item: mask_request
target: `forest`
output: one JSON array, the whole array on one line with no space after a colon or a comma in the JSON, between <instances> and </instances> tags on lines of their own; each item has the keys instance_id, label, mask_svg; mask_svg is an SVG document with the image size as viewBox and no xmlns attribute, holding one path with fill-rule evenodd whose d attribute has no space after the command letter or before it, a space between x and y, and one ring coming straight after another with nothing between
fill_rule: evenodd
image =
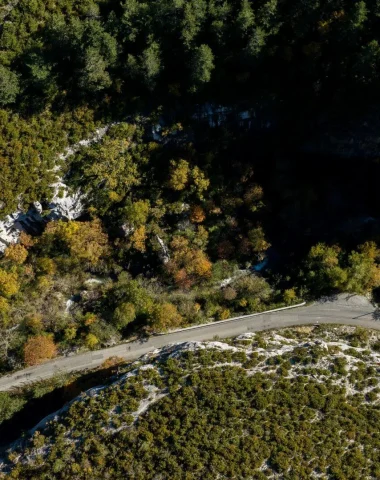
<instances>
[{"instance_id":1,"label":"forest","mask_svg":"<svg viewBox=\"0 0 380 480\"><path fill-rule=\"evenodd\" d=\"M380 90L379 2L335 0L322 4L316 0L187 0L81 0L1 0L0 9L0 221L7 222L15 212L38 212L39 223L18 233L17 242L5 241L0 261L0 374L39 363L61 354L112 345L125 339L306 301L342 291L368 295L376 301L380 284L380 243L378 187L379 164L376 109ZM55 216L51 199L64 201L76 195L81 199L80 214Z\"/></svg>"},{"instance_id":2,"label":"forest","mask_svg":"<svg viewBox=\"0 0 380 480\"><path fill-rule=\"evenodd\" d=\"M109 384L98 386L83 393L50 420L17 442L1 455L3 462L0 478L23 479L75 479L126 478L145 479L168 478L182 480L226 478L249 478L260 480L270 478L306 480L320 478L335 480L379 479L379 374L378 369L380 342L378 333L351 327L325 328L301 327L290 330L243 335L226 343L214 342L199 344L195 342L164 348L152 358L143 358L133 364L122 365Z\"/></svg>"}]
</instances>

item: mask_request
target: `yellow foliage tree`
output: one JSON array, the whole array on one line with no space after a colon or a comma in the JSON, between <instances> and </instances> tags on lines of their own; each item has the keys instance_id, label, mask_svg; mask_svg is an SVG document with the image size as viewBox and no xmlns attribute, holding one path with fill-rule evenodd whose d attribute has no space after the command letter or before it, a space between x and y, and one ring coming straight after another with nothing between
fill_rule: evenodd
<instances>
[{"instance_id":1,"label":"yellow foliage tree","mask_svg":"<svg viewBox=\"0 0 380 480\"><path fill-rule=\"evenodd\" d=\"M8 272L0 268L0 294L6 296L4 297L9 297L16 294L20 290L20 285L18 281L18 277L17 273L13 272Z\"/></svg>"},{"instance_id":2,"label":"yellow foliage tree","mask_svg":"<svg viewBox=\"0 0 380 480\"><path fill-rule=\"evenodd\" d=\"M172 190L180 191L184 189L188 183L189 179L190 171L189 163L185 160L181 159L177 161L171 159L170 166L170 174L168 185Z\"/></svg>"},{"instance_id":3,"label":"yellow foliage tree","mask_svg":"<svg viewBox=\"0 0 380 480\"><path fill-rule=\"evenodd\" d=\"M46 257L42 257L37 260L37 271L48 275L52 275L56 273L57 266L53 259Z\"/></svg>"},{"instance_id":4,"label":"yellow foliage tree","mask_svg":"<svg viewBox=\"0 0 380 480\"><path fill-rule=\"evenodd\" d=\"M283 296L285 303L289 305L294 302L294 301L297 297L296 291L292 288L293 289L286 289L284 292Z\"/></svg>"},{"instance_id":5,"label":"yellow foliage tree","mask_svg":"<svg viewBox=\"0 0 380 480\"><path fill-rule=\"evenodd\" d=\"M12 244L7 247L4 253L4 257L9 260L16 264L20 265L24 263L28 255L28 250L27 252L26 248L19 244Z\"/></svg>"},{"instance_id":6,"label":"yellow foliage tree","mask_svg":"<svg viewBox=\"0 0 380 480\"><path fill-rule=\"evenodd\" d=\"M204 191L208 189L210 182L202 170L197 166L190 168L189 162L183 159L176 161L171 159L170 166L168 185L171 189L178 191L182 191L191 184L191 191L197 194L198 198L202 200Z\"/></svg>"},{"instance_id":7,"label":"yellow foliage tree","mask_svg":"<svg viewBox=\"0 0 380 480\"><path fill-rule=\"evenodd\" d=\"M147 236L146 234L146 230L145 226L139 226L133 233L130 238L133 248L141 252L145 252L146 250L146 244L145 244Z\"/></svg>"},{"instance_id":8,"label":"yellow foliage tree","mask_svg":"<svg viewBox=\"0 0 380 480\"><path fill-rule=\"evenodd\" d=\"M176 328L180 326L183 320L182 316L179 313L176 306L170 303L161 303L163 304L156 305L151 315L151 324L154 329L160 331L165 331L171 329Z\"/></svg>"},{"instance_id":9,"label":"yellow foliage tree","mask_svg":"<svg viewBox=\"0 0 380 480\"><path fill-rule=\"evenodd\" d=\"M8 324L9 319L8 315L10 310L10 306L8 302L5 298L0 296L0 326L4 327L5 326Z\"/></svg>"},{"instance_id":10,"label":"yellow foliage tree","mask_svg":"<svg viewBox=\"0 0 380 480\"><path fill-rule=\"evenodd\" d=\"M139 184L140 180L139 175L138 165L133 156L130 150L132 145L130 140L123 138L107 138L96 148L96 157L89 162L88 168L85 172L86 176L97 179L97 183L102 183L104 188L118 194L122 193L125 189ZM136 127L130 126L131 131L130 134L132 138L135 128Z\"/></svg>"},{"instance_id":11,"label":"yellow foliage tree","mask_svg":"<svg viewBox=\"0 0 380 480\"><path fill-rule=\"evenodd\" d=\"M199 199L203 200L203 194L208 188L210 184L210 181L205 175L200 168L196 166L196 167L193 168L192 172L192 176L195 187Z\"/></svg>"},{"instance_id":12,"label":"yellow foliage tree","mask_svg":"<svg viewBox=\"0 0 380 480\"><path fill-rule=\"evenodd\" d=\"M141 226L147 223L148 216L150 212L150 204L149 200L140 200L135 202L131 202L124 207L125 216L125 220L131 225L135 227Z\"/></svg>"},{"instance_id":13,"label":"yellow foliage tree","mask_svg":"<svg viewBox=\"0 0 380 480\"><path fill-rule=\"evenodd\" d=\"M91 265L96 265L100 259L108 250L108 236L104 233L99 219L95 219L90 222L81 222L71 221L67 222L61 221L55 222L51 222L47 225L43 237L52 236L59 240L63 241L69 249L72 256L78 260L83 261L88 261Z\"/></svg>"},{"instance_id":14,"label":"yellow foliage tree","mask_svg":"<svg viewBox=\"0 0 380 480\"><path fill-rule=\"evenodd\" d=\"M94 334L90 333L86 335L85 340L85 344L89 349L93 349L99 342L99 340Z\"/></svg>"},{"instance_id":15,"label":"yellow foliage tree","mask_svg":"<svg viewBox=\"0 0 380 480\"><path fill-rule=\"evenodd\" d=\"M40 332L44 329L43 328L42 316L38 314L33 314L25 320L25 325L30 331L34 333Z\"/></svg>"},{"instance_id":16,"label":"yellow foliage tree","mask_svg":"<svg viewBox=\"0 0 380 480\"><path fill-rule=\"evenodd\" d=\"M339 262L339 258L338 257L341 251L340 247L336 245L328 246L322 243L318 243L318 244L312 247L309 253L309 257L311 260L319 262L323 267L330 268L338 266Z\"/></svg>"},{"instance_id":17,"label":"yellow foliage tree","mask_svg":"<svg viewBox=\"0 0 380 480\"><path fill-rule=\"evenodd\" d=\"M269 242L265 239L265 234L263 229L260 225L253 229L248 232L248 236L250 243L250 245L253 251L258 254L262 254L271 246Z\"/></svg>"},{"instance_id":18,"label":"yellow foliage tree","mask_svg":"<svg viewBox=\"0 0 380 480\"><path fill-rule=\"evenodd\" d=\"M5 314L9 312L10 308L9 302L4 297L0 297L0 314Z\"/></svg>"}]
</instances>

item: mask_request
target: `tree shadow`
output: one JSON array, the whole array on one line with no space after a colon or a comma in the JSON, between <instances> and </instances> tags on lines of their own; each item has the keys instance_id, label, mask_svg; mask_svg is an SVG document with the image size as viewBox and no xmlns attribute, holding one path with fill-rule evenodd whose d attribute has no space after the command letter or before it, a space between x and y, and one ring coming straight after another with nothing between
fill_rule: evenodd
<instances>
[{"instance_id":1,"label":"tree shadow","mask_svg":"<svg viewBox=\"0 0 380 480\"><path fill-rule=\"evenodd\" d=\"M322 304L337 301L339 297L338 298L338 293L334 293L332 294L326 295L319 298L316 302L316 303L320 303Z\"/></svg>"}]
</instances>

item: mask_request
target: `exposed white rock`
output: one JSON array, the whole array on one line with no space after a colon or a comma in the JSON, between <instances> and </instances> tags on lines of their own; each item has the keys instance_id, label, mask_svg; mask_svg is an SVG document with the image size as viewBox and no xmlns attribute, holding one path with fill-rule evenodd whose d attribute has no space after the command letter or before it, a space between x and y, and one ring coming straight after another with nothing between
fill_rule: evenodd
<instances>
[{"instance_id":1,"label":"exposed white rock","mask_svg":"<svg viewBox=\"0 0 380 480\"><path fill-rule=\"evenodd\" d=\"M52 199L47 206L50 212L46 219L51 220L56 220L60 219L73 220L78 218L84 211L84 203L85 195L78 190L78 191L71 194L67 186L62 182L58 182L52 185L54 189L54 194Z\"/></svg>"},{"instance_id":2,"label":"exposed white rock","mask_svg":"<svg viewBox=\"0 0 380 480\"><path fill-rule=\"evenodd\" d=\"M188 351L193 351L202 350L210 348L220 350L229 350L234 352L239 351L239 348L231 346L226 343L221 342L217 341L206 342L192 341L188 341L190 342L185 342L174 344L169 345L160 349L158 349L153 352L142 357L142 359L155 358L156 356L160 357L164 357L168 355L171 358L175 358L181 356L183 352Z\"/></svg>"},{"instance_id":3,"label":"exposed white rock","mask_svg":"<svg viewBox=\"0 0 380 480\"><path fill-rule=\"evenodd\" d=\"M124 233L125 237L129 237L134 231L135 230L133 226L132 226L127 223L126 223L122 225L121 228Z\"/></svg>"},{"instance_id":4,"label":"exposed white rock","mask_svg":"<svg viewBox=\"0 0 380 480\"><path fill-rule=\"evenodd\" d=\"M105 126L98 128L92 136L86 139L80 140L78 143L66 148L64 152L58 156L60 160L66 160L70 156L74 154L82 147L86 147L101 140L107 132L111 126L116 125L121 122L114 122Z\"/></svg>"},{"instance_id":5,"label":"exposed white rock","mask_svg":"<svg viewBox=\"0 0 380 480\"><path fill-rule=\"evenodd\" d=\"M4 252L5 248L12 243L17 243L21 232L26 232L32 234L36 234L41 233L44 224L49 221L62 219L67 220L73 220L79 217L84 211L84 200L85 196L79 191L75 192L71 194L67 186L62 182L58 182L52 186L54 190L53 196L47 207L50 212L46 215L42 215L42 206L40 202L34 202L33 206L27 211L19 210L9 215L2 221L0 221L0 252Z\"/></svg>"},{"instance_id":6,"label":"exposed white rock","mask_svg":"<svg viewBox=\"0 0 380 480\"><path fill-rule=\"evenodd\" d=\"M230 277L225 279L220 283L220 287L223 288L230 284L234 278Z\"/></svg>"},{"instance_id":7,"label":"exposed white rock","mask_svg":"<svg viewBox=\"0 0 380 480\"><path fill-rule=\"evenodd\" d=\"M9 215L2 221L0 221L0 253L4 252L5 248L12 243L17 243L21 232L23 231L34 234L41 232L44 224L48 221L61 219L68 220L74 220L81 216L84 211L84 203L85 195L79 191L72 193L62 179L51 185L53 189L53 196L46 208L50 211L46 216L42 216L43 208L40 202L36 201L30 209L26 212L20 209ZM119 122L115 122L97 129L93 135L87 139L82 140L75 144L65 149L64 153L58 156L58 160L65 160L70 156L77 152L81 147L85 147L100 141L104 136L112 125L116 125ZM58 172L61 169L57 165L53 170Z\"/></svg>"},{"instance_id":8,"label":"exposed white rock","mask_svg":"<svg viewBox=\"0 0 380 480\"><path fill-rule=\"evenodd\" d=\"M71 298L66 301L65 313L69 313L69 312L74 304L75 303L73 299Z\"/></svg>"},{"instance_id":9,"label":"exposed white rock","mask_svg":"<svg viewBox=\"0 0 380 480\"><path fill-rule=\"evenodd\" d=\"M19 0L11 0L13 1L9 1L8 4L5 5L0 7L0 18L3 22L5 19L17 5L19 2Z\"/></svg>"},{"instance_id":10,"label":"exposed white rock","mask_svg":"<svg viewBox=\"0 0 380 480\"><path fill-rule=\"evenodd\" d=\"M104 283L104 280L97 278L92 278L85 280L84 284L87 285L100 284Z\"/></svg>"},{"instance_id":11,"label":"exposed white rock","mask_svg":"<svg viewBox=\"0 0 380 480\"><path fill-rule=\"evenodd\" d=\"M42 214L43 208L40 202L37 201L33 203L33 205L36 211L40 214Z\"/></svg>"},{"instance_id":12,"label":"exposed white rock","mask_svg":"<svg viewBox=\"0 0 380 480\"><path fill-rule=\"evenodd\" d=\"M18 215L14 214L6 217L5 221L0 221L0 252L4 252L4 251L9 244L18 242L19 232L14 226L17 216Z\"/></svg>"},{"instance_id":13,"label":"exposed white rock","mask_svg":"<svg viewBox=\"0 0 380 480\"><path fill-rule=\"evenodd\" d=\"M152 405L168 395L168 392L165 393L161 391L156 387L152 385L147 385L149 386L144 386L145 390L148 390L149 394L147 398L143 400L141 400L138 409L134 412L131 413L135 421L152 406Z\"/></svg>"},{"instance_id":14,"label":"exposed white rock","mask_svg":"<svg viewBox=\"0 0 380 480\"><path fill-rule=\"evenodd\" d=\"M159 236L160 235L156 235L157 240L161 248L160 256L164 264L168 263L170 259L170 256L169 251L167 247L163 241Z\"/></svg>"},{"instance_id":15,"label":"exposed white rock","mask_svg":"<svg viewBox=\"0 0 380 480\"><path fill-rule=\"evenodd\" d=\"M220 287L223 288L225 287L237 279L243 276L249 275L251 273L249 269L243 269L245 270L237 269L234 273L232 277L227 277L229 278L223 279L220 283Z\"/></svg>"}]
</instances>

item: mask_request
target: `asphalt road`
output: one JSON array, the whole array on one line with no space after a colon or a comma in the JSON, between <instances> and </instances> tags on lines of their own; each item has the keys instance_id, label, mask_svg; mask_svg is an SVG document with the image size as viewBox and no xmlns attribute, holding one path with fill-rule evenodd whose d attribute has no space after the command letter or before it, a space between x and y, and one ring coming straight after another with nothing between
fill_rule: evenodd
<instances>
[{"instance_id":1,"label":"asphalt road","mask_svg":"<svg viewBox=\"0 0 380 480\"><path fill-rule=\"evenodd\" d=\"M285 327L315 324L344 324L380 330L380 321L376 320L376 313L374 307L365 299L361 297L343 294L332 300L318 302L310 306L259 315L240 317L230 321L210 324L205 326L152 337L145 341L136 341L97 351L66 357L61 357L35 367L31 367L7 376L0 377L0 391L10 390L14 387L51 377L59 372L69 372L94 368L98 366L111 356L117 356L129 360L136 359L142 355L172 343L180 343L188 341L198 341L211 340L216 336L222 338L233 337L246 332L252 332Z\"/></svg>"}]
</instances>

